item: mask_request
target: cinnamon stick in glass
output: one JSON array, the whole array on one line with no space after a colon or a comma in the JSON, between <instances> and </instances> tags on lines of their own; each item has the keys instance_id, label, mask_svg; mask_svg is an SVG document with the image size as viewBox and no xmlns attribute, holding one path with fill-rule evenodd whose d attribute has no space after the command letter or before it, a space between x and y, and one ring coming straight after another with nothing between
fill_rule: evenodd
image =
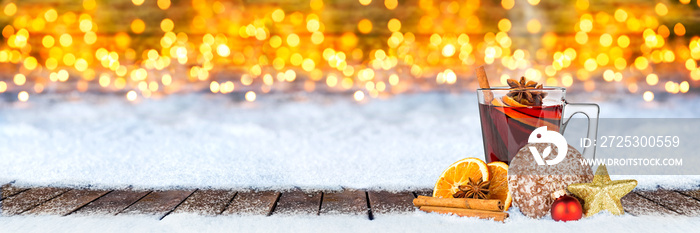
<instances>
[{"instance_id":1,"label":"cinnamon stick in glass","mask_svg":"<svg viewBox=\"0 0 700 233\"><path fill-rule=\"evenodd\" d=\"M491 88L489 84L487 75L483 66L481 66L476 69L476 74L478 83L480 88L484 89L488 89ZM493 99L493 93L490 91L485 91L484 93L484 97L485 103L490 103Z\"/></svg>"},{"instance_id":2,"label":"cinnamon stick in glass","mask_svg":"<svg viewBox=\"0 0 700 233\"><path fill-rule=\"evenodd\" d=\"M484 199L462 198L440 198L423 196L419 196L413 200L413 205L420 207L424 206L445 207L458 208L469 209L482 210L499 211L503 211L503 205L500 200L492 199Z\"/></svg>"}]
</instances>

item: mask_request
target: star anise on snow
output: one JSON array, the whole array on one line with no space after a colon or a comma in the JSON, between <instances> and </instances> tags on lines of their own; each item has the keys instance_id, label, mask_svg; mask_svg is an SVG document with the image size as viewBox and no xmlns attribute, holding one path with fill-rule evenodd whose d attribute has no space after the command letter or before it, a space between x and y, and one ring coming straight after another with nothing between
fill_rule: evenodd
<instances>
[{"instance_id":1,"label":"star anise on snow","mask_svg":"<svg viewBox=\"0 0 700 233\"><path fill-rule=\"evenodd\" d=\"M459 191L452 196L455 198L469 198L482 199L486 199L489 193L490 181L484 181L480 177L476 183L470 177L467 185L459 185Z\"/></svg>"},{"instance_id":2,"label":"star anise on snow","mask_svg":"<svg viewBox=\"0 0 700 233\"><path fill-rule=\"evenodd\" d=\"M525 77L521 77L520 81L513 79L508 79L507 82L511 89L511 90L507 95L516 101L524 105L533 106L542 106L542 100L546 97L547 93L540 91L535 91L538 89L542 89L543 85L533 81L526 81Z\"/></svg>"}]
</instances>

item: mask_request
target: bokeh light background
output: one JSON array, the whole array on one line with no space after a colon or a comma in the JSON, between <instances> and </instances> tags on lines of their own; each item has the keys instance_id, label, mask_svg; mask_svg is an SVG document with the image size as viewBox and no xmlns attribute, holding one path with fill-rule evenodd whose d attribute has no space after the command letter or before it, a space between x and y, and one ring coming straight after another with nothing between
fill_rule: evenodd
<instances>
[{"instance_id":1,"label":"bokeh light background","mask_svg":"<svg viewBox=\"0 0 700 233\"><path fill-rule=\"evenodd\" d=\"M700 69L696 63L700 58L700 3L693 0L461 0L232 0L5 0L0 3L2 35L0 50L0 96L9 101L31 101L34 95L88 92L122 96L130 101L193 92L243 95L247 101L254 101L262 95L278 92L342 93L360 102L405 93L435 91L467 91L477 89L474 68L487 65L492 85L504 85L506 79L523 76L553 86L563 86L574 92L620 93L649 101L660 101L666 96L691 94L700 84Z\"/></svg>"}]
</instances>

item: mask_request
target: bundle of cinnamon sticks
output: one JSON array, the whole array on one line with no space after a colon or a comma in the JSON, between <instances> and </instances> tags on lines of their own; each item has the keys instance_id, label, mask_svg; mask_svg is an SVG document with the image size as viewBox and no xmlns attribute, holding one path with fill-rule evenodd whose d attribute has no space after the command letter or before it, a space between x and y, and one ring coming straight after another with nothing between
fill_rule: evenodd
<instances>
[{"instance_id":1,"label":"bundle of cinnamon sticks","mask_svg":"<svg viewBox=\"0 0 700 233\"><path fill-rule=\"evenodd\" d=\"M457 198L440 198L423 196L419 196L413 200L413 204L423 211L428 212L444 214L451 214L464 217L475 217L483 219L492 219L496 221L503 221L508 217L508 213L504 212L503 205L500 200L490 199Z\"/></svg>"}]
</instances>

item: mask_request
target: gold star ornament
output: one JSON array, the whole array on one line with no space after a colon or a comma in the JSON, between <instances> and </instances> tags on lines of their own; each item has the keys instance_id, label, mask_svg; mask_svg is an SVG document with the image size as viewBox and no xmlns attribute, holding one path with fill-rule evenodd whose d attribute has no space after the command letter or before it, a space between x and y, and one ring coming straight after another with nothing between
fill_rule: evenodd
<instances>
[{"instance_id":1,"label":"gold star ornament","mask_svg":"<svg viewBox=\"0 0 700 233\"><path fill-rule=\"evenodd\" d=\"M622 215L624 212L620 199L633 190L637 184L637 180L611 180L605 165L600 165L597 169L592 183L577 183L569 185L567 190L576 196L584 200L583 210L587 218L603 210L607 210L614 215Z\"/></svg>"}]
</instances>

